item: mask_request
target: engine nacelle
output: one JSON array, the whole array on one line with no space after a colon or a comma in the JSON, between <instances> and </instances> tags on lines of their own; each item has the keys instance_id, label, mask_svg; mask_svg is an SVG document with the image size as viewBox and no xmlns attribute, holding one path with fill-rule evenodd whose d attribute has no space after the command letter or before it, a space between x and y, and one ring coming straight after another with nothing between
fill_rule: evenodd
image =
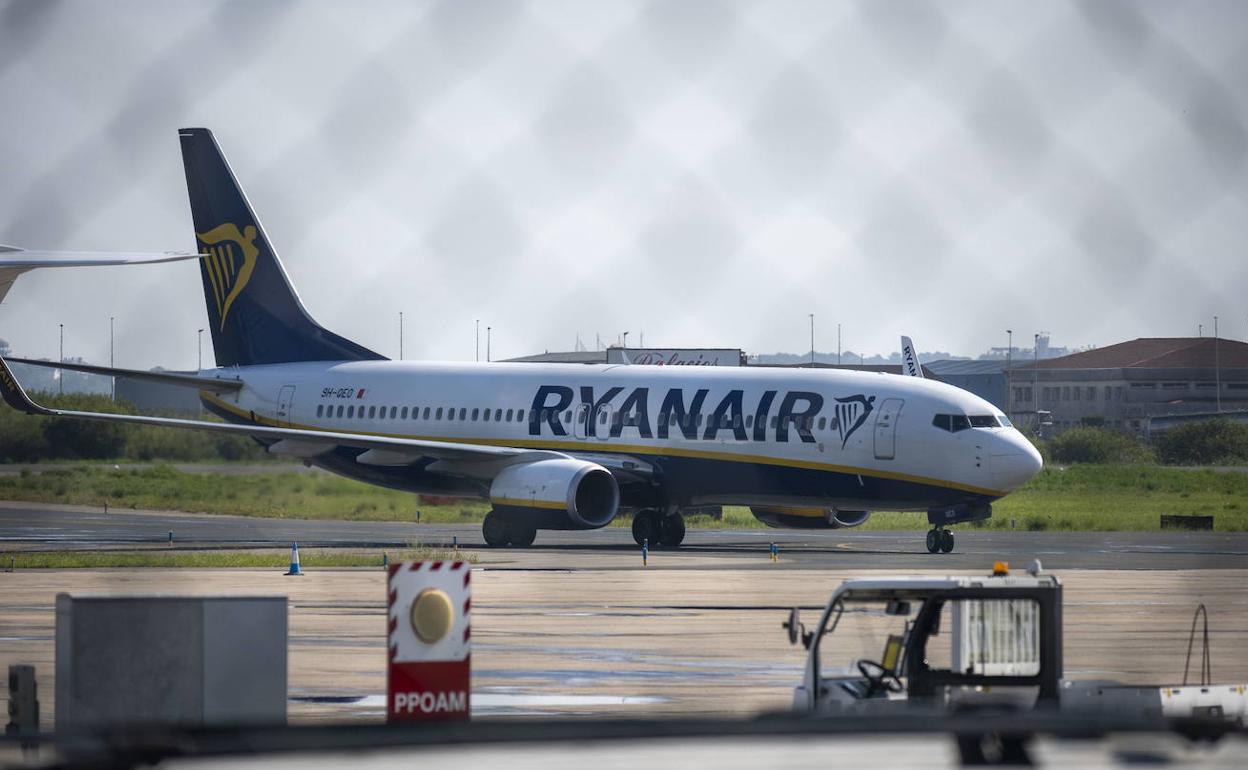
<instances>
[{"instance_id":1,"label":"engine nacelle","mask_svg":"<svg viewBox=\"0 0 1248 770\"><path fill-rule=\"evenodd\" d=\"M870 515L871 511L855 511L820 508L791 508L759 507L755 506L750 509L755 518L769 526L777 528L816 529L833 529L857 527L866 522Z\"/></svg>"},{"instance_id":2,"label":"engine nacelle","mask_svg":"<svg viewBox=\"0 0 1248 770\"><path fill-rule=\"evenodd\" d=\"M490 488L490 499L495 506L523 514L540 528L565 529L594 529L607 525L617 514L620 498L618 485L611 473L598 464L570 458L556 458L507 466L495 477Z\"/></svg>"}]
</instances>

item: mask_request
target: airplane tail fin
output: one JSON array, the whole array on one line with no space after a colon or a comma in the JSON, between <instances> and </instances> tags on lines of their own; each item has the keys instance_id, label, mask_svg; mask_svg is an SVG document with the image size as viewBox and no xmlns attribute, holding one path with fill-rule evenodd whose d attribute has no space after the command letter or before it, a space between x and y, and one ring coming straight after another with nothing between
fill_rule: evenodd
<instances>
[{"instance_id":1,"label":"airplane tail fin","mask_svg":"<svg viewBox=\"0 0 1248 770\"><path fill-rule=\"evenodd\" d=\"M306 312L288 279L280 261L209 129L188 127L179 131L194 227L199 250L208 255L201 260L201 272L217 366L239 366L307 361L381 360L385 357L320 327Z\"/></svg>"},{"instance_id":2,"label":"airplane tail fin","mask_svg":"<svg viewBox=\"0 0 1248 770\"><path fill-rule=\"evenodd\" d=\"M922 378L924 375L915 350L911 338L907 336L901 336L902 352L902 374Z\"/></svg>"}]
</instances>

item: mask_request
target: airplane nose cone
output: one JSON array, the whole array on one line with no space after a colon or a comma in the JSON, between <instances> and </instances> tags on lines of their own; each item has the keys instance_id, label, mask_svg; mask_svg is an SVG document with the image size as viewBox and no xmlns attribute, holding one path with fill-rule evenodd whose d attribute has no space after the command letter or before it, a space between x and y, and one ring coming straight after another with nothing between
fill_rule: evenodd
<instances>
[{"instance_id":1,"label":"airplane nose cone","mask_svg":"<svg viewBox=\"0 0 1248 770\"><path fill-rule=\"evenodd\" d=\"M1002 436L1001 442L993 449L991 460L992 475L996 486L1003 491L1012 491L1024 485L1042 469L1043 463L1040 453L1022 434L1013 429L1009 435Z\"/></svg>"}]
</instances>

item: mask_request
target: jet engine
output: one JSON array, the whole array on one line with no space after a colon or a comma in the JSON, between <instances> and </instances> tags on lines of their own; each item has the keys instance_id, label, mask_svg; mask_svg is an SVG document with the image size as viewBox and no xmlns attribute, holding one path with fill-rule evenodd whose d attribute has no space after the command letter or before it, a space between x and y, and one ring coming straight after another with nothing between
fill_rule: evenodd
<instances>
[{"instance_id":1,"label":"jet engine","mask_svg":"<svg viewBox=\"0 0 1248 770\"><path fill-rule=\"evenodd\" d=\"M780 528L815 529L831 529L850 528L860 526L868 520L871 512L859 510L841 510L833 508L791 508L759 507L755 506L750 509L755 518L771 527Z\"/></svg>"},{"instance_id":2,"label":"jet engine","mask_svg":"<svg viewBox=\"0 0 1248 770\"><path fill-rule=\"evenodd\" d=\"M507 466L493 478L489 495L495 508L506 509L511 516L522 517L538 528L551 529L597 529L610 523L618 511L620 498L618 484L609 471L595 463L569 458L555 458Z\"/></svg>"}]
</instances>

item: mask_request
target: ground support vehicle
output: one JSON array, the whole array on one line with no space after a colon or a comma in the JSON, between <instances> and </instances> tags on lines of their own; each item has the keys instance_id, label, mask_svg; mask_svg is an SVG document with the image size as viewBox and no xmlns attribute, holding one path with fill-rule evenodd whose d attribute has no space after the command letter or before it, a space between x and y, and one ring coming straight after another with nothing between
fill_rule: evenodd
<instances>
[{"instance_id":1,"label":"ground support vehicle","mask_svg":"<svg viewBox=\"0 0 1248 770\"><path fill-rule=\"evenodd\" d=\"M784 624L792 643L802 642L808 651L803 682L794 691L794 710L815 713L890 711L913 707L956 711L981 708L1028 709L1047 708L1067 712L1131 713L1143 717L1221 717L1243 725L1248 711L1248 683L1212 685L1206 644L1199 685L1135 686L1106 681L1067 680L1063 678L1062 585L1056 576L1042 573L1038 561L1025 574L1011 575L1006 565L998 563L990 576L871 578L845 581L835 590L815 626L808 631L794 608Z\"/></svg>"}]
</instances>

